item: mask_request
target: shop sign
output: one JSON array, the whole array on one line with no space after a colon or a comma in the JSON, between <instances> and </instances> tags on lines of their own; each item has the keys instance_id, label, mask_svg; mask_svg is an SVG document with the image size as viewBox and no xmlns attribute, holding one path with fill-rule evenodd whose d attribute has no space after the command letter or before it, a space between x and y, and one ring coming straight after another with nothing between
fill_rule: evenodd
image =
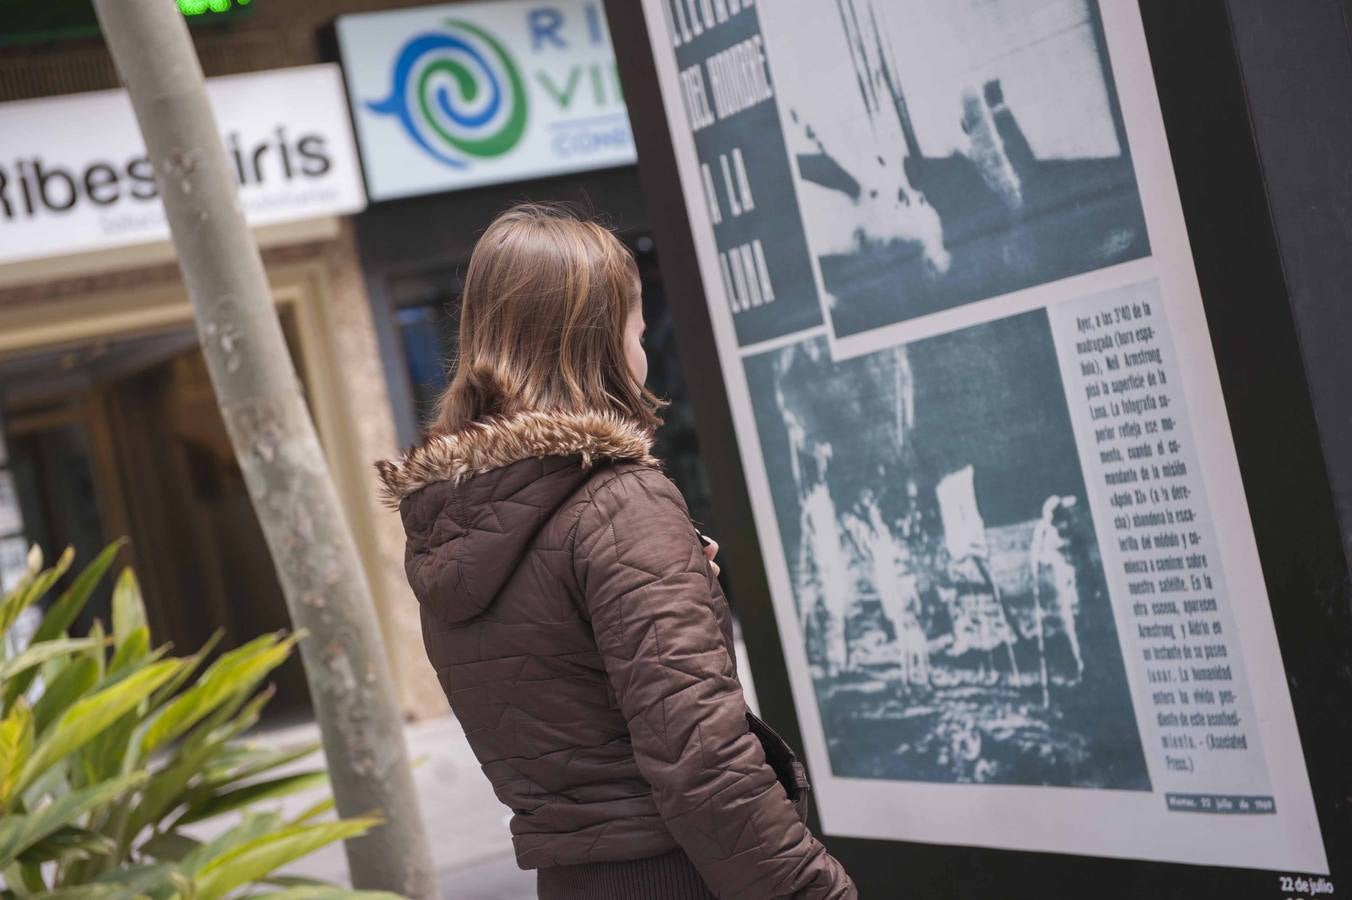
<instances>
[{"instance_id":1,"label":"shop sign","mask_svg":"<svg viewBox=\"0 0 1352 900\"><path fill-rule=\"evenodd\" d=\"M368 190L373 201L632 164L635 160L634 146L603 11L598 0L547 2L502 2L461 3L339 17L337 30Z\"/></svg>"},{"instance_id":2,"label":"shop sign","mask_svg":"<svg viewBox=\"0 0 1352 900\"><path fill-rule=\"evenodd\" d=\"M151 163L147 157L128 95L118 90L0 104L0 264L163 240L169 235ZM365 204L350 124L342 95L341 76L336 64L328 64L209 79L207 87L250 225L263 225L359 211Z\"/></svg>"}]
</instances>

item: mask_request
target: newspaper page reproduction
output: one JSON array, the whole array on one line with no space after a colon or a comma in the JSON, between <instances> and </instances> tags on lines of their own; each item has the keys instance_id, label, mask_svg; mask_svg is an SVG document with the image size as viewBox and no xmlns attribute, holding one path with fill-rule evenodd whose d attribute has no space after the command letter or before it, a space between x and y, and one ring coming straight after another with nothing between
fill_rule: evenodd
<instances>
[{"instance_id":1,"label":"newspaper page reproduction","mask_svg":"<svg viewBox=\"0 0 1352 900\"><path fill-rule=\"evenodd\" d=\"M1112 0L643 0L668 117L825 832L829 834L1328 874L1328 869L1219 384L1137 5Z\"/></svg>"}]
</instances>

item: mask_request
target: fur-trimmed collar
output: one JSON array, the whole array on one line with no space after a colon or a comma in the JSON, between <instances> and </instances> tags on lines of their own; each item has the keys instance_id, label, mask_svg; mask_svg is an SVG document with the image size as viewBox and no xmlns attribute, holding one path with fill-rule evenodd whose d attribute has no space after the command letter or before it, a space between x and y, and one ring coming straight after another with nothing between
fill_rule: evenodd
<instances>
[{"instance_id":1,"label":"fur-trimmed collar","mask_svg":"<svg viewBox=\"0 0 1352 900\"><path fill-rule=\"evenodd\" d=\"M376 466L382 483L381 498L395 508L404 498L433 483L445 481L457 483L467 477L500 468L521 460L551 456L581 456L584 469L600 458L628 460L655 467L660 463L651 455L652 437L641 425L611 413L564 413L528 412L506 417L495 417L469 425L455 434L429 436L421 445L406 452L400 459L377 461Z\"/></svg>"}]
</instances>

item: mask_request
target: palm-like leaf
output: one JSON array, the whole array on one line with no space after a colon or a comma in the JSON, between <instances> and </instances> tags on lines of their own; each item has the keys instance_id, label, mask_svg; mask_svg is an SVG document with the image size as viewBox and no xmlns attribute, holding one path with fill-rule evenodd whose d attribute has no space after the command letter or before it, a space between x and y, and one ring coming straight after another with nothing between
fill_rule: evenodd
<instances>
[{"instance_id":1,"label":"palm-like leaf","mask_svg":"<svg viewBox=\"0 0 1352 900\"><path fill-rule=\"evenodd\" d=\"M5 810L11 797L16 794L20 774L32 753L35 732L34 717L26 704L21 699L0 722L0 813Z\"/></svg>"},{"instance_id":2,"label":"palm-like leaf","mask_svg":"<svg viewBox=\"0 0 1352 900\"><path fill-rule=\"evenodd\" d=\"M228 742L255 724L262 708L272 696L269 690L255 697L235 713L232 706L223 706L207 720L197 726L187 739L183 741L171 762L159 771L144 791L131 819L131 828L135 831L158 824L184 801L190 784L213 757L227 746Z\"/></svg>"},{"instance_id":3,"label":"palm-like leaf","mask_svg":"<svg viewBox=\"0 0 1352 900\"><path fill-rule=\"evenodd\" d=\"M34 708L34 720L36 733L42 733L70 706L94 688L98 679L98 665L87 656L78 656L70 661L50 680Z\"/></svg>"},{"instance_id":4,"label":"palm-like leaf","mask_svg":"<svg viewBox=\"0 0 1352 900\"><path fill-rule=\"evenodd\" d=\"M181 858L179 869L187 877L195 876L214 860L281 828L285 824L281 815L275 812L261 813L254 812L245 814L239 824L208 842L200 844Z\"/></svg>"},{"instance_id":5,"label":"palm-like leaf","mask_svg":"<svg viewBox=\"0 0 1352 900\"><path fill-rule=\"evenodd\" d=\"M18 857L21 863L43 863L71 859L84 859L94 856L104 856L112 852L116 846L112 839L100 833L76 826L67 825L41 840L29 845Z\"/></svg>"},{"instance_id":6,"label":"palm-like leaf","mask_svg":"<svg viewBox=\"0 0 1352 900\"><path fill-rule=\"evenodd\" d=\"M225 654L193 679L220 635L187 659L166 658L168 647L154 649L135 575L124 570L113 592L110 636L97 620L83 639L66 633L114 561L121 544L113 544L85 568L46 611L32 641L12 658L0 657L0 881L0 897L33 895L56 900L182 900L248 893L291 900L387 900L394 895L358 891L278 876L277 869L327 844L359 835L378 823L375 819L315 822L333 804L330 796L288 823L279 812L258 812L256 806L326 783L324 772L275 773L316 750L318 745L262 750L232 743L255 724L273 691L260 688L269 674L290 655L299 636L265 635ZM0 632L56 585L72 561L68 551L53 569L41 570L41 553L30 553L30 572L0 602ZM241 812L241 822L205 843L182 833L178 827Z\"/></svg>"},{"instance_id":7,"label":"palm-like leaf","mask_svg":"<svg viewBox=\"0 0 1352 900\"><path fill-rule=\"evenodd\" d=\"M107 547L76 577L72 583L45 612L43 619L30 643L34 645L62 637L84 608L93 592L122 547L123 541L117 541ZM33 672L6 685L5 698L8 703L30 685Z\"/></svg>"},{"instance_id":8,"label":"palm-like leaf","mask_svg":"<svg viewBox=\"0 0 1352 900\"><path fill-rule=\"evenodd\" d=\"M312 885L302 885L279 891L250 894L250 900L399 900L399 895L381 891L353 891L332 886Z\"/></svg>"},{"instance_id":9,"label":"palm-like leaf","mask_svg":"<svg viewBox=\"0 0 1352 900\"><path fill-rule=\"evenodd\" d=\"M79 639L54 640L38 644L33 644L16 656L0 664L0 682L7 682L53 659L77 653L82 653L103 647L107 644L100 636Z\"/></svg>"},{"instance_id":10,"label":"palm-like leaf","mask_svg":"<svg viewBox=\"0 0 1352 900\"><path fill-rule=\"evenodd\" d=\"M114 588L112 599L112 613L113 631L119 640L141 629L147 628L147 617L138 582L131 568L125 568L119 576Z\"/></svg>"},{"instance_id":11,"label":"palm-like leaf","mask_svg":"<svg viewBox=\"0 0 1352 900\"><path fill-rule=\"evenodd\" d=\"M289 656L297 637L283 639L277 635L264 635L224 655L210 666L195 685L168 704L147 732L143 740L142 751L147 754L179 736L219 706L244 691L250 691Z\"/></svg>"},{"instance_id":12,"label":"palm-like leaf","mask_svg":"<svg viewBox=\"0 0 1352 900\"><path fill-rule=\"evenodd\" d=\"M360 818L312 825L293 826L271 832L224 853L205 866L195 880L196 896L202 900L214 900L241 886L259 881L280 867L303 857L328 844L358 836L383 823L375 818Z\"/></svg>"},{"instance_id":13,"label":"palm-like leaf","mask_svg":"<svg viewBox=\"0 0 1352 900\"><path fill-rule=\"evenodd\" d=\"M219 793L213 793L193 804L175 822L175 828L218 816L264 801L278 799L328 784L328 775L323 770L299 773L253 783Z\"/></svg>"},{"instance_id":14,"label":"palm-like leaf","mask_svg":"<svg viewBox=\"0 0 1352 900\"><path fill-rule=\"evenodd\" d=\"M5 596L0 603L0 636L4 635L24 610L42 597L69 568L74 558L73 548L67 548L62 554L55 567L24 580L18 589Z\"/></svg>"},{"instance_id":15,"label":"palm-like leaf","mask_svg":"<svg viewBox=\"0 0 1352 900\"><path fill-rule=\"evenodd\" d=\"M33 812L23 814L11 813L0 819L0 869L15 861L30 846L48 837L64 827L72 825L86 813L113 802L146 781L146 773L138 773L124 778L113 779L91 787L75 791L48 803Z\"/></svg>"},{"instance_id":16,"label":"palm-like leaf","mask_svg":"<svg viewBox=\"0 0 1352 900\"><path fill-rule=\"evenodd\" d=\"M183 663L179 660L168 660L159 662L73 704L61 717L35 747L32 755L19 777L20 790L49 767L96 737L153 692L156 688L170 678Z\"/></svg>"},{"instance_id":17,"label":"palm-like leaf","mask_svg":"<svg viewBox=\"0 0 1352 900\"><path fill-rule=\"evenodd\" d=\"M308 742L292 747L262 749L246 745L238 745L225 748L219 755L213 767L203 772L203 787L209 790L218 790L228 785L258 776L264 773L290 764L315 754L323 747L320 742Z\"/></svg>"}]
</instances>

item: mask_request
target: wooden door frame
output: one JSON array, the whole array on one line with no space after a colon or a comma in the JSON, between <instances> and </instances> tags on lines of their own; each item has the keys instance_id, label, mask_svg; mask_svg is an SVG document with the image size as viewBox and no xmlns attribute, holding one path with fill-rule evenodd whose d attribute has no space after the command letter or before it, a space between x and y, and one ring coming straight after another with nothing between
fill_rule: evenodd
<instances>
[{"instance_id":1,"label":"wooden door frame","mask_svg":"<svg viewBox=\"0 0 1352 900\"><path fill-rule=\"evenodd\" d=\"M355 415L346 402L337 376L337 326L326 302L332 287L327 270L318 258L268 266L268 278L276 306L292 313L299 342L297 368L307 395L317 430L366 572L378 571L378 549L368 490L370 478L356 438ZM85 344L104 339L127 338L181 328L194 328L193 311L183 284L172 282L88 291L20 305L0 305L0 358Z\"/></svg>"}]
</instances>

